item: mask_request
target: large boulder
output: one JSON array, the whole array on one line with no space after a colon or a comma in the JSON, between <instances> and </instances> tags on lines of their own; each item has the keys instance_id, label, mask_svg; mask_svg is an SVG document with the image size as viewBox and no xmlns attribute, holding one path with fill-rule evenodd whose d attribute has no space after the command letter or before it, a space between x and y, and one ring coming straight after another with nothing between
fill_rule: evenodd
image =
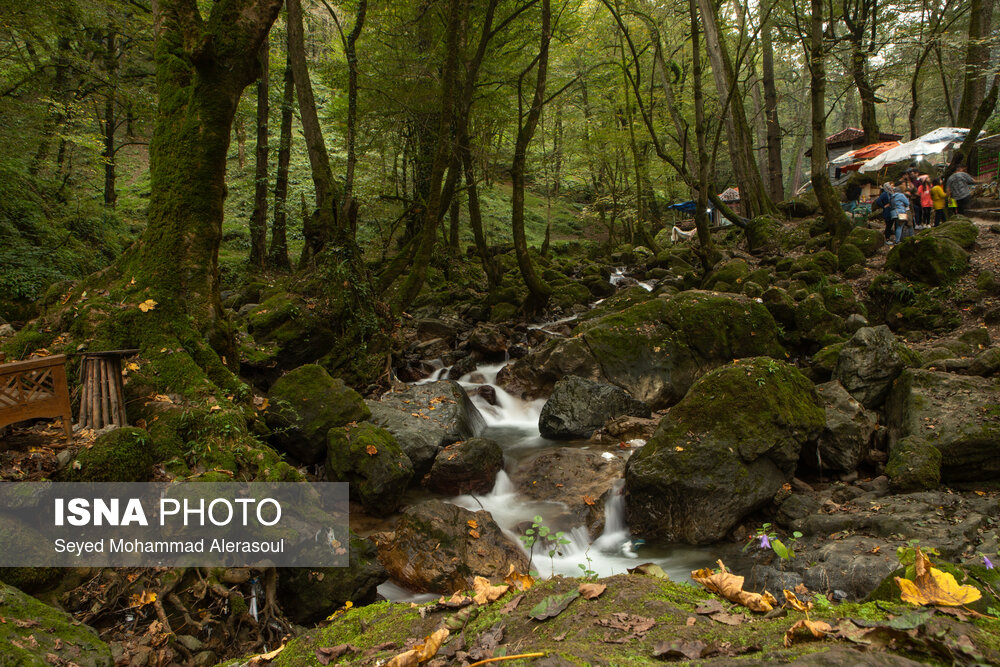
<instances>
[{"instance_id":1,"label":"large boulder","mask_svg":"<svg viewBox=\"0 0 1000 667\"><path fill-rule=\"evenodd\" d=\"M328 324L302 297L288 293L279 293L270 297L247 312L247 324L249 332L258 346L253 353L241 360L253 373L269 380L285 369L293 368L319 359L337 343L337 335Z\"/></svg>"},{"instance_id":2,"label":"large boulder","mask_svg":"<svg viewBox=\"0 0 1000 667\"><path fill-rule=\"evenodd\" d=\"M893 381L903 370L906 364L904 350L886 325L875 327L863 327L856 332L840 351L833 374L834 378L839 381L850 394L868 408L873 409L881 406Z\"/></svg>"},{"instance_id":3,"label":"large boulder","mask_svg":"<svg viewBox=\"0 0 1000 667\"><path fill-rule=\"evenodd\" d=\"M320 365L308 364L295 369L284 375L273 384L268 394L269 407L266 416L267 425L272 430L271 441L277 448L287 452L303 463L310 464L321 463L327 456L327 433L330 429L366 419L370 416L370 412L361 396L338 378L333 378Z\"/></svg>"},{"instance_id":4,"label":"large boulder","mask_svg":"<svg viewBox=\"0 0 1000 667\"><path fill-rule=\"evenodd\" d=\"M555 384L552 394L543 406L539 419L539 429L542 436L557 439L588 438L609 420L623 416L648 417L652 414L649 406L632 398L628 393L618 387L569 375Z\"/></svg>"},{"instance_id":5,"label":"large boulder","mask_svg":"<svg viewBox=\"0 0 1000 667\"><path fill-rule=\"evenodd\" d=\"M402 391L386 393L379 401L368 401L372 422L392 433L411 461L416 474L421 476L429 470L441 448L458 441L479 436L486 427L485 420L460 384L453 381L438 381L420 385L411 386Z\"/></svg>"},{"instance_id":6,"label":"large boulder","mask_svg":"<svg viewBox=\"0 0 1000 667\"><path fill-rule=\"evenodd\" d=\"M55 477L60 481L85 482L147 482L153 478L153 465L164 458L159 455L152 436L145 430L133 427L123 427L106 432L99 436L91 447L81 450L72 464L65 466Z\"/></svg>"},{"instance_id":7,"label":"large boulder","mask_svg":"<svg viewBox=\"0 0 1000 667\"><path fill-rule=\"evenodd\" d=\"M351 534L349 548L349 563L347 567L322 568L284 568L280 570L278 580L278 599L285 614L296 623L303 625L313 624L321 621L349 601L356 606L373 602L377 596L377 588L388 576L384 568L377 559L377 550L371 541Z\"/></svg>"},{"instance_id":8,"label":"large boulder","mask_svg":"<svg viewBox=\"0 0 1000 667\"><path fill-rule=\"evenodd\" d=\"M391 577L412 590L445 594L472 588L475 575L497 580L504 578L512 567L525 574L529 568L528 560L521 548L506 536L486 510L472 511L436 499L422 502L406 510L398 519L392 532L375 534L379 557Z\"/></svg>"},{"instance_id":9,"label":"large boulder","mask_svg":"<svg viewBox=\"0 0 1000 667\"><path fill-rule=\"evenodd\" d=\"M695 379L706 371L737 358L762 355L784 357L784 352L777 340L777 327L767 308L746 296L689 290L667 299L653 298L580 324L573 338L553 341L504 369L497 379L512 393L534 397L551 390L557 380L568 374L617 385L634 397L656 409L674 404L682 398Z\"/></svg>"},{"instance_id":10,"label":"large boulder","mask_svg":"<svg viewBox=\"0 0 1000 667\"><path fill-rule=\"evenodd\" d=\"M683 400L671 409L648 444L633 455L626 465L626 502L629 525L636 535L701 544L722 540L743 517L768 502L793 475L803 446L815 441L825 425L825 413L811 382L794 367L773 359L755 358L742 360L710 372L694 384Z\"/></svg>"},{"instance_id":11,"label":"large boulder","mask_svg":"<svg viewBox=\"0 0 1000 667\"><path fill-rule=\"evenodd\" d=\"M350 483L351 500L360 502L368 512L379 516L393 513L401 504L403 495L414 473L411 462L401 449L392 434L368 422L329 429L325 473L328 481Z\"/></svg>"},{"instance_id":12,"label":"large boulder","mask_svg":"<svg viewBox=\"0 0 1000 667\"><path fill-rule=\"evenodd\" d=\"M957 243L947 237L921 234L907 239L893 247L886 258L885 267L895 271L909 279L932 285L940 285L952 282L967 270L970 255Z\"/></svg>"},{"instance_id":13,"label":"large boulder","mask_svg":"<svg viewBox=\"0 0 1000 667\"><path fill-rule=\"evenodd\" d=\"M22 666L67 665L77 665L81 667L111 667L115 664L109 646L101 640L95 630L81 623L65 612L45 604L13 587L0 583L0 617L4 622L0 623L0 665Z\"/></svg>"},{"instance_id":14,"label":"large boulder","mask_svg":"<svg viewBox=\"0 0 1000 667\"><path fill-rule=\"evenodd\" d=\"M802 463L820 471L846 472L855 471L868 452L870 440L877 427L877 417L867 410L845 390L839 382L832 381L815 387L824 406L826 417L826 424L815 448L806 448L802 453Z\"/></svg>"},{"instance_id":15,"label":"large boulder","mask_svg":"<svg viewBox=\"0 0 1000 667\"><path fill-rule=\"evenodd\" d=\"M904 372L894 384L886 402L886 411L890 437L890 462L895 458L913 458L900 455L905 450L911 452L934 448L940 452L940 480L945 483L968 482L995 480L1000 473L1000 383L992 379L925 370L911 369ZM933 481L934 470L921 476ZM930 456L931 469L939 457Z\"/></svg>"},{"instance_id":16,"label":"large boulder","mask_svg":"<svg viewBox=\"0 0 1000 667\"><path fill-rule=\"evenodd\" d=\"M737 258L721 263L713 268L703 281L703 288L707 290L715 290L731 292L738 292L741 284L750 274L750 268L745 260Z\"/></svg>"},{"instance_id":17,"label":"large boulder","mask_svg":"<svg viewBox=\"0 0 1000 667\"><path fill-rule=\"evenodd\" d=\"M503 469L504 461L501 445L487 438L470 438L447 446L439 451L429 472L423 480L424 486L433 492L448 495L475 494L486 494L493 488L498 472Z\"/></svg>"},{"instance_id":18,"label":"large boulder","mask_svg":"<svg viewBox=\"0 0 1000 667\"><path fill-rule=\"evenodd\" d=\"M621 457L596 451L564 447L545 451L523 460L512 474L512 482L521 494L533 500L562 503L566 509L560 525L568 530L579 525L585 525L592 536L598 535L604 525L605 495L622 476L624 469L624 462Z\"/></svg>"}]
</instances>

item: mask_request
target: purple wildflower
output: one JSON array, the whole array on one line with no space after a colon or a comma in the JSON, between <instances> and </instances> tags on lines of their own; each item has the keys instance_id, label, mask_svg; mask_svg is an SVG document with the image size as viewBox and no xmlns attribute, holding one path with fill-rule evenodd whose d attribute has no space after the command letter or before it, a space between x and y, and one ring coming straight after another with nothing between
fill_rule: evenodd
<instances>
[{"instance_id":1,"label":"purple wildflower","mask_svg":"<svg viewBox=\"0 0 1000 667\"><path fill-rule=\"evenodd\" d=\"M769 538L768 538L767 534L760 534L760 549L767 549L771 547Z\"/></svg>"},{"instance_id":2,"label":"purple wildflower","mask_svg":"<svg viewBox=\"0 0 1000 667\"><path fill-rule=\"evenodd\" d=\"M987 556L984 555L983 558L984 564L987 569L994 569L994 565Z\"/></svg>"}]
</instances>

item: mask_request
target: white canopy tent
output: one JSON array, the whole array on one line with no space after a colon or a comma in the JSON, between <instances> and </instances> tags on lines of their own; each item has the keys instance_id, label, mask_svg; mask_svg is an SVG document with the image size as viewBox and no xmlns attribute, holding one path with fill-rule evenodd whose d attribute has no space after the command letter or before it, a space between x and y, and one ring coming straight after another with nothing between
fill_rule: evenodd
<instances>
[{"instance_id":1,"label":"white canopy tent","mask_svg":"<svg viewBox=\"0 0 1000 667\"><path fill-rule=\"evenodd\" d=\"M966 128L941 127L913 140L891 149L877 156L863 164L860 168L860 172L870 172L877 171L885 166L903 161L915 160L931 155L941 154L963 141L970 130Z\"/></svg>"}]
</instances>

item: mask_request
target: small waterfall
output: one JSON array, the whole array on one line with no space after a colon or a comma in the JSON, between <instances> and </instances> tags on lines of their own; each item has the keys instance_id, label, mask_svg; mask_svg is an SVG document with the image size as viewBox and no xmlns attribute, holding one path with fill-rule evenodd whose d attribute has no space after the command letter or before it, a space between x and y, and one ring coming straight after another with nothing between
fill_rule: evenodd
<instances>
[{"instance_id":1,"label":"small waterfall","mask_svg":"<svg viewBox=\"0 0 1000 667\"><path fill-rule=\"evenodd\" d=\"M653 284L646 282L641 282L629 276L625 275L625 268L620 267L615 269L615 272L609 277L609 281L613 286L618 287L636 284L651 292L653 289Z\"/></svg>"},{"instance_id":2,"label":"small waterfall","mask_svg":"<svg viewBox=\"0 0 1000 667\"><path fill-rule=\"evenodd\" d=\"M483 415L488 426L513 427L530 431L526 435L540 437L538 431L538 420L546 399L539 399L528 401L515 397L496 384L496 379L499 372L507 363L482 366L472 373L462 376L458 381L469 393L475 405ZM492 405L474 390L488 385L496 396L496 405Z\"/></svg>"},{"instance_id":3,"label":"small waterfall","mask_svg":"<svg viewBox=\"0 0 1000 667\"><path fill-rule=\"evenodd\" d=\"M446 378L452 366L445 366L441 359L435 359L425 362L435 370L428 377L413 383L415 385L422 385L432 383Z\"/></svg>"}]
</instances>

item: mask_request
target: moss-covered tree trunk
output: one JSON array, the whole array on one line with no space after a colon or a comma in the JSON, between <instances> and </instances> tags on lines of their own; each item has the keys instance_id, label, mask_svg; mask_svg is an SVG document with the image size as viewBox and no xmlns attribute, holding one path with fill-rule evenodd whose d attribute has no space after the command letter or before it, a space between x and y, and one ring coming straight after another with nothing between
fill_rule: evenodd
<instances>
[{"instance_id":1,"label":"moss-covered tree trunk","mask_svg":"<svg viewBox=\"0 0 1000 667\"><path fill-rule=\"evenodd\" d=\"M828 177L826 151L826 124L825 91L826 82L825 49L823 42L823 0L811 0L811 15L809 39L807 51L809 58L811 105L811 132L812 144L811 167L811 181L823 214L824 221L831 230L835 230L845 216Z\"/></svg>"},{"instance_id":2,"label":"moss-covered tree trunk","mask_svg":"<svg viewBox=\"0 0 1000 667\"><path fill-rule=\"evenodd\" d=\"M237 104L243 89L257 78L259 67L257 53L279 11L281 0L217 0L206 18L200 14L196 0L158 0L154 22L156 79L159 101L150 149L151 194L147 227L135 252L123 263L124 279L134 278L140 287L149 287L161 302L170 299L170 305L192 318L195 329L208 336L216 349L229 347L219 294L218 254L222 233L226 164L231 128Z\"/></svg>"},{"instance_id":3,"label":"moss-covered tree trunk","mask_svg":"<svg viewBox=\"0 0 1000 667\"><path fill-rule=\"evenodd\" d=\"M251 246L249 260L251 268L258 270L264 269L266 254L268 167L268 137L269 93L269 43L266 38L261 46L259 54L261 70L257 85L256 147L255 156L255 190L254 207L250 221Z\"/></svg>"},{"instance_id":4,"label":"moss-covered tree trunk","mask_svg":"<svg viewBox=\"0 0 1000 667\"><path fill-rule=\"evenodd\" d=\"M267 260L270 267L288 271L290 265L288 255L286 230L287 226L287 199L294 103L294 77L290 59L286 59L283 87L277 168L274 196L274 214L270 243Z\"/></svg>"},{"instance_id":5,"label":"moss-covered tree trunk","mask_svg":"<svg viewBox=\"0 0 1000 667\"><path fill-rule=\"evenodd\" d=\"M544 306L552 292L551 288L535 271L528 251L524 227L525 171L527 156L527 149L536 129L545 99L545 89L551 33L551 8L549 0L542 0L540 51L537 60L536 80L531 105L523 121L519 118L519 128L510 172L512 180L512 232L515 253L519 268L532 300L536 306Z\"/></svg>"}]
</instances>

